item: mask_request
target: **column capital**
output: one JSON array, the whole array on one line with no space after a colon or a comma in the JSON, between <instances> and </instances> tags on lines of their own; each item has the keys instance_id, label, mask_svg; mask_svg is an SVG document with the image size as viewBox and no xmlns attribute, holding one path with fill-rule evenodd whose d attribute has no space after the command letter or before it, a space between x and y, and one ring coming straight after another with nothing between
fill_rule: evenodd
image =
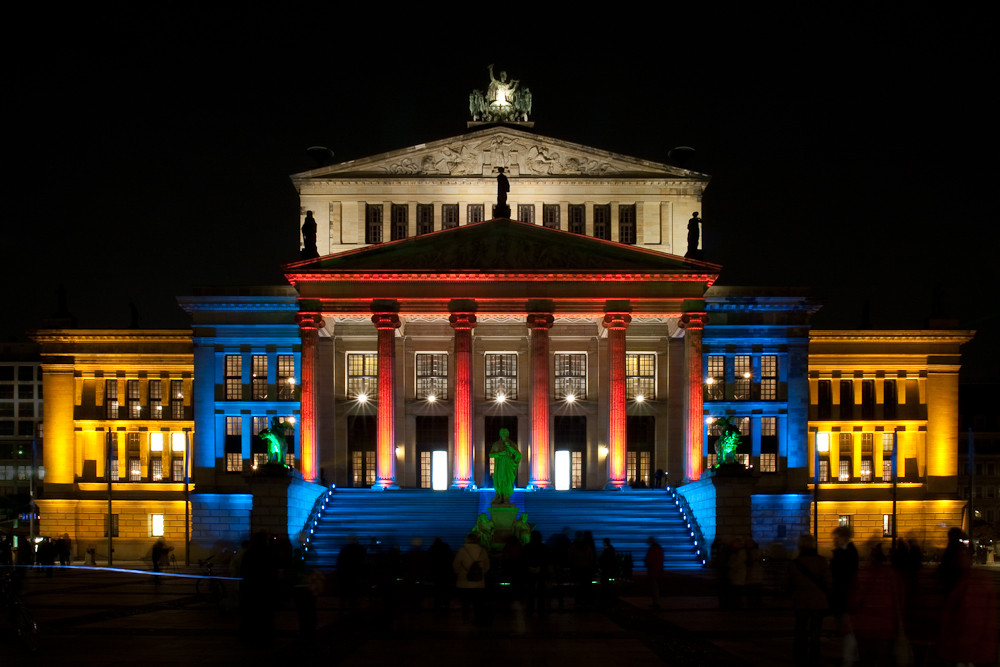
<instances>
[{"instance_id":1,"label":"column capital","mask_svg":"<svg viewBox=\"0 0 1000 667\"><path fill-rule=\"evenodd\" d=\"M301 330L317 330L325 325L321 313L315 312L300 312L296 314L295 321Z\"/></svg>"},{"instance_id":2,"label":"column capital","mask_svg":"<svg viewBox=\"0 0 1000 667\"><path fill-rule=\"evenodd\" d=\"M371 320L377 329L381 330L388 329L394 329L399 328L401 324L398 314L393 312L377 312L372 315Z\"/></svg>"},{"instance_id":3,"label":"column capital","mask_svg":"<svg viewBox=\"0 0 1000 667\"><path fill-rule=\"evenodd\" d=\"M539 312L541 313L528 313L526 320L526 324L529 329L536 330L546 330L552 328L554 321L554 316L550 313Z\"/></svg>"},{"instance_id":4,"label":"column capital","mask_svg":"<svg viewBox=\"0 0 1000 667\"><path fill-rule=\"evenodd\" d=\"M477 319L475 314L471 312L454 312L449 317L449 322L452 328L459 330L470 330L476 327L477 323Z\"/></svg>"},{"instance_id":5,"label":"column capital","mask_svg":"<svg viewBox=\"0 0 1000 667\"><path fill-rule=\"evenodd\" d=\"M607 328L613 330L619 329L622 330L626 329L630 323L632 318L628 313L620 312L609 312L603 317L602 324Z\"/></svg>"},{"instance_id":6,"label":"column capital","mask_svg":"<svg viewBox=\"0 0 1000 667\"><path fill-rule=\"evenodd\" d=\"M687 312L682 314L679 324L680 328L695 330L702 330L709 320L708 314L705 312Z\"/></svg>"}]
</instances>

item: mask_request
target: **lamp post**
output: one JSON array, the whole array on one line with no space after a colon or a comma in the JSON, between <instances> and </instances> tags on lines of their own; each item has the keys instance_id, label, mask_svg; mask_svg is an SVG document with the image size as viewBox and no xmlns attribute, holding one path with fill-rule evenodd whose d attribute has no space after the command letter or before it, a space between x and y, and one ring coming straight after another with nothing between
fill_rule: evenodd
<instances>
[{"instance_id":1,"label":"lamp post","mask_svg":"<svg viewBox=\"0 0 1000 667\"><path fill-rule=\"evenodd\" d=\"M894 468L892 478L892 550L895 554L897 535L897 491L898 469L898 436L899 428L897 425L893 432L893 441L892 464Z\"/></svg>"},{"instance_id":2,"label":"lamp post","mask_svg":"<svg viewBox=\"0 0 1000 667\"><path fill-rule=\"evenodd\" d=\"M112 437L111 426L108 426L106 433L106 468L108 516L107 526L108 550L108 566L111 567L113 563L113 525L112 502Z\"/></svg>"}]
</instances>

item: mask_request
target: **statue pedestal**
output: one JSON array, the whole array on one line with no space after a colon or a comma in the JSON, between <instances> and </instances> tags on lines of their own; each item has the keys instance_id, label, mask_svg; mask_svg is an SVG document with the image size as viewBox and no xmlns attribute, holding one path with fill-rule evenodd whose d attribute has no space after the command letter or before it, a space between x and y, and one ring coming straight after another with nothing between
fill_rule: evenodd
<instances>
[{"instance_id":1,"label":"statue pedestal","mask_svg":"<svg viewBox=\"0 0 1000 667\"><path fill-rule=\"evenodd\" d=\"M513 524L517 517L519 510L518 506L511 504L495 505L490 507L489 512L494 525L493 544L489 547L502 549L508 539L513 533Z\"/></svg>"}]
</instances>

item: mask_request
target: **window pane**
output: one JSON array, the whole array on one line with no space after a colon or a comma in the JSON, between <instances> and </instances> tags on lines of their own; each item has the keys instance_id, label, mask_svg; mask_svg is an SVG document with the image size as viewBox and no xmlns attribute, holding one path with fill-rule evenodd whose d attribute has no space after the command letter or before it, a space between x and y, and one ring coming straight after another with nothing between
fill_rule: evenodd
<instances>
[{"instance_id":1,"label":"window pane","mask_svg":"<svg viewBox=\"0 0 1000 667\"><path fill-rule=\"evenodd\" d=\"M517 353L487 353L485 357L486 369L486 382L485 393L487 400L502 397L506 400L517 400Z\"/></svg>"},{"instance_id":2,"label":"window pane","mask_svg":"<svg viewBox=\"0 0 1000 667\"><path fill-rule=\"evenodd\" d=\"M564 399L571 396L575 399L585 400L587 396L587 353L560 353L554 355L555 380L554 385L554 398L559 399Z\"/></svg>"}]
</instances>

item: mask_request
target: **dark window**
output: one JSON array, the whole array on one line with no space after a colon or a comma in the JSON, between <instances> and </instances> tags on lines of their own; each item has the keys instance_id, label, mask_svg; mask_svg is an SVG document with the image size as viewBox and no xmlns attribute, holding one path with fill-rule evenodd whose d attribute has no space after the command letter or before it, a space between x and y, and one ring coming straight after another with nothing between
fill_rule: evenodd
<instances>
[{"instance_id":1,"label":"dark window","mask_svg":"<svg viewBox=\"0 0 1000 667\"><path fill-rule=\"evenodd\" d=\"M854 384L852 380L840 380L840 400L839 405L840 415L840 419L847 420L853 419L854 399Z\"/></svg>"},{"instance_id":2,"label":"dark window","mask_svg":"<svg viewBox=\"0 0 1000 667\"><path fill-rule=\"evenodd\" d=\"M365 214L366 218L365 223L365 243L373 244L382 242L383 207L379 205L366 204Z\"/></svg>"},{"instance_id":3,"label":"dark window","mask_svg":"<svg viewBox=\"0 0 1000 667\"><path fill-rule=\"evenodd\" d=\"M568 210L568 230L573 233L580 234L585 234L585 205L569 205Z\"/></svg>"},{"instance_id":4,"label":"dark window","mask_svg":"<svg viewBox=\"0 0 1000 667\"><path fill-rule=\"evenodd\" d=\"M118 419L119 414L118 391L118 386L117 379L110 379L105 381L105 391L104 402L106 419Z\"/></svg>"},{"instance_id":5,"label":"dark window","mask_svg":"<svg viewBox=\"0 0 1000 667\"><path fill-rule=\"evenodd\" d=\"M183 380L170 380L170 395L171 419L184 419L184 403Z\"/></svg>"},{"instance_id":6,"label":"dark window","mask_svg":"<svg viewBox=\"0 0 1000 667\"><path fill-rule=\"evenodd\" d=\"M398 240L407 238L408 228L408 206L404 204L391 204L391 218L392 222L391 231L391 240Z\"/></svg>"},{"instance_id":7,"label":"dark window","mask_svg":"<svg viewBox=\"0 0 1000 667\"><path fill-rule=\"evenodd\" d=\"M518 220L523 222L534 223L535 219L535 207L531 204L518 204Z\"/></svg>"},{"instance_id":8,"label":"dark window","mask_svg":"<svg viewBox=\"0 0 1000 667\"><path fill-rule=\"evenodd\" d=\"M459 211L458 204L444 204L442 207L442 229L449 229L458 227L459 223Z\"/></svg>"},{"instance_id":9,"label":"dark window","mask_svg":"<svg viewBox=\"0 0 1000 667\"><path fill-rule=\"evenodd\" d=\"M655 449L655 418L651 416L628 416L626 422L626 479L629 484L643 482L652 487L651 475L652 471L652 453Z\"/></svg>"},{"instance_id":10,"label":"dark window","mask_svg":"<svg viewBox=\"0 0 1000 667\"><path fill-rule=\"evenodd\" d=\"M818 385L817 398L818 402L817 411L817 418L820 420L827 420L831 419L832 405L832 389L830 380L819 380Z\"/></svg>"},{"instance_id":11,"label":"dark window","mask_svg":"<svg viewBox=\"0 0 1000 667\"><path fill-rule=\"evenodd\" d=\"M149 399L149 409L150 413L149 417L152 419L161 419L164 417L163 412L163 403L162 396L163 384L161 380L153 380L148 383Z\"/></svg>"},{"instance_id":12,"label":"dark window","mask_svg":"<svg viewBox=\"0 0 1000 667\"><path fill-rule=\"evenodd\" d=\"M141 419L141 413L140 393L139 380L128 380L126 385L127 393L127 410L129 419Z\"/></svg>"},{"instance_id":13,"label":"dark window","mask_svg":"<svg viewBox=\"0 0 1000 667\"><path fill-rule=\"evenodd\" d=\"M636 244L636 209L634 204L632 205L619 205L619 242L625 244Z\"/></svg>"},{"instance_id":14,"label":"dark window","mask_svg":"<svg viewBox=\"0 0 1000 667\"><path fill-rule=\"evenodd\" d=\"M242 418L237 416L229 416L225 418L226 422L225 448L226 460L226 472L242 472Z\"/></svg>"},{"instance_id":15,"label":"dark window","mask_svg":"<svg viewBox=\"0 0 1000 667\"><path fill-rule=\"evenodd\" d=\"M484 221L484 204L469 204L467 207L467 224L478 223Z\"/></svg>"},{"instance_id":16,"label":"dark window","mask_svg":"<svg viewBox=\"0 0 1000 667\"><path fill-rule=\"evenodd\" d=\"M416 209L417 217L417 234L420 235L433 232L433 205L429 204L418 204Z\"/></svg>"},{"instance_id":17,"label":"dark window","mask_svg":"<svg viewBox=\"0 0 1000 667\"><path fill-rule=\"evenodd\" d=\"M873 420L875 417L875 380L862 380L862 419L867 420Z\"/></svg>"},{"instance_id":18,"label":"dark window","mask_svg":"<svg viewBox=\"0 0 1000 667\"><path fill-rule=\"evenodd\" d=\"M118 434L115 432L109 432L107 435L106 445L108 449L108 463L110 470L110 475L111 481L119 481L119 453Z\"/></svg>"},{"instance_id":19,"label":"dark window","mask_svg":"<svg viewBox=\"0 0 1000 667\"><path fill-rule=\"evenodd\" d=\"M119 537L119 514L111 514L110 519L111 537ZM108 537L109 515L105 514L104 517L104 537Z\"/></svg>"},{"instance_id":20,"label":"dark window","mask_svg":"<svg viewBox=\"0 0 1000 667\"><path fill-rule=\"evenodd\" d=\"M897 384L895 380L885 380L884 385L884 418L887 420L896 420L898 399L897 394Z\"/></svg>"},{"instance_id":21,"label":"dark window","mask_svg":"<svg viewBox=\"0 0 1000 667\"><path fill-rule=\"evenodd\" d=\"M560 208L558 204L543 204L543 226L548 228L559 229L560 227Z\"/></svg>"},{"instance_id":22,"label":"dark window","mask_svg":"<svg viewBox=\"0 0 1000 667\"><path fill-rule=\"evenodd\" d=\"M376 462L375 449L377 442L377 427L375 415L348 416L347 429L351 486L357 488L372 487L376 480Z\"/></svg>"},{"instance_id":23,"label":"dark window","mask_svg":"<svg viewBox=\"0 0 1000 667\"><path fill-rule=\"evenodd\" d=\"M762 417L760 429L760 470L762 473L773 472L777 472L778 447L777 428L777 417Z\"/></svg>"},{"instance_id":24,"label":"dark window","mask_svg":"<svg viewBox=\"0 0 1000 667\"><path fill-rule=\"evenodd\" d=\"M610 205L594 205L594 237L599 239L610 240L611 236Z\"/></svg>"}]
</instances>

